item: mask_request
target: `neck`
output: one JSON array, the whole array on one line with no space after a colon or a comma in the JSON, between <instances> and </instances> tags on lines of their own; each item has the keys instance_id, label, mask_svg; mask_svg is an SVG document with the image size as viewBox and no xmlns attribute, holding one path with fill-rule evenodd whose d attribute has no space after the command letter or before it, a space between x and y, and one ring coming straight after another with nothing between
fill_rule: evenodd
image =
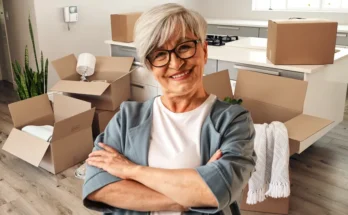
<instances>
[{"instance_id":1,"label":"neck","mask_svg":"<svg viewBox=\"0 0 348 215\"><path fill-rule=\"evenodd\" d=\"M202 104L208 97L209 96L206 92L203 87L198 90L185 95L179 96L172 96L167 93L164 93L162 97L161 95L161 100L164 106L171 111L176 113L180 113L190 111L196 108Z\"/></svg>"}]
</instances>

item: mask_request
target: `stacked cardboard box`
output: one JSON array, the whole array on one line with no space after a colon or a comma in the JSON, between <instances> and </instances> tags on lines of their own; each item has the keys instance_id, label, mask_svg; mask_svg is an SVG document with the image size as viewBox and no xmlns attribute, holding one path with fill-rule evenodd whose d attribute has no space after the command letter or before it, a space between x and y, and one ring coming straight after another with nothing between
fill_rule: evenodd
<instances>
[{"instance_id":1,"label":"stacked cardboard box","mask_svg":"<svg viewBox=\"0 0 348 215\"><path fill-rule=\"evenodd\" d=\"M267 57L274 65L315 65L332 64L334 61L335 48L336 44L337 30L338 23L333 21L321 19L289 19L285 20L269 20L268 25L267 56Z\"/></svg>"},{"instance_id":2,"label":"stacked cardboard box","mask_svg":"<svg viewBox=\"0 0 348 215\"><path fill-rule=\"evenodd\" d=\"M133 42L134 32L134 27L136 23L136 22L141 15L143 13L139 12L135 12L131 13L113 14L112 14L110 18L111 20L111 25L112 39L113 41L128 42Z\"/></svg>"},{"instance_id":3,"label":"stacked cardboard box","mask_svg":"<svg viewBox=\"0 0 348 215\"><path fill-rule=\"evenodd\" d=\"M87 78L88 82L80 82L80 75L76 72L77 58L72 54L56 60L52 62L52 64L61 79L50 89L53 91L62 92L72 97L90 102L96 110L93 122L93 136L95 137L103 131L110 120L118 110L120 105L124 101L129 100L131 96L130 81L130 74L134 58L132 57L115 57L97 56L96 59L95 71L93 75Z\"/></svg>"}]
</instances>

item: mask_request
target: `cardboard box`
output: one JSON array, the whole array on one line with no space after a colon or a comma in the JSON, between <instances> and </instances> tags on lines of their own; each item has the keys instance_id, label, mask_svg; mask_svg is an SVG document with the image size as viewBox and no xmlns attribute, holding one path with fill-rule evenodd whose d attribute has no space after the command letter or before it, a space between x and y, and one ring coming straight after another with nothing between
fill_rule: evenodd
<instances>
[{"instance_id":1,"label":"cardboard box","mask_svg":"<svg viewBox=\"0 0 348 215\"><path fill-rule=\"evenodd\" d=\"M119 110L119 108L116 108L118 109L114 111L96 110L95 112L92 129L93 127L93 135L94 139L96 137L105 130L106 127L109 122L113 117Z\"/></svg>"},{"instance_id":2,"label":"cardboard box","mask_svg":"<svg viewBox=\"0 0 348 215\"><path fill-rule=\"evenodd\" d=\"M242 70L238 72L236 87L234 93L232 93L228 70L210 74L203 77L204 86L207 92L217 95L219 99L223 100L226 96L237 99L243 99L242 106L249 110L255 124L270 123L273 121L279 121L284 123L288 131L289 139L290 155L300 152L300 146L309 138L314 135L322 129L333 123L333 121L304 114L303 109L306 96L307 86L307 82L283 77L270 75L261 73ZM276 199L268 198L264 202L253 205L246 204L246 199L247 189L245 189L242 201L240 206L242 210L257 211L262 212L282 214L287 214L289 209L289 197Z\"/></svg>"},{"instance_id":3,"label":"cardboard box","mask_svg":"<svg viewBox=\"0 0 348 215\"><path fill-rule=\"evenodd\" d=\"M114 41L129 42L133 42L134 32L134 27L136 22L141 15L143 13L137 12L133 12L135 13L112 14L111 17L111 24L112 40Z\"/></svg>"},{"instance_id":4,"label":"cardboard box","mask_svg":"<svg viewBox=\"0 0 348 215\"><path fill-rule=\"evenodd\" d=\"M47 94L46 94L10 104L9 109L13 121L14 127L11 132L3 147L4 150L33 165L37 167L39 166L54 174L56 174L69 168L86 159L93 148L92 123L95 109L91 107L90 103L61 95L55 95L55 96L52 110L50 102ZM53 136L50 143L21 130L26 125L50 125L54 126Z\"/></svg>"},{"instance_id":5,"label":"cardboard box","mask_svg":"<svg viewBox=\"0 0 348 215\"><path fill-rule=\"evenodd\" d=\"M313 65L331 64L334 62L334 58L336 42L337 29L338 23L332 21L320 19L294 19L292 20L269 20L268 25L267 57L273 64L280 65Z\"/></svg>"},{"instance_id":6,"label":"cardboard box","mask_svg":"<svg viewBox=\"0 0 348 215\"><path fill-rule=\"evenodd\" d=\"M76 72L77 58L72 54L56 60L52 62L52 64L61 79L49 90L67 93L70 96L79 99L87 101L92 103L92 107L96 107L97 109L113 111L117 109L123 101L129 100L131 96L130 77L130 71L135 57L112 57L96 56L96 63L94 75L87 77L90 82L84 82L80 81L80 75ZM93 81L107 80L109 82L93 82Z\"/></svg>"}]
</instances>

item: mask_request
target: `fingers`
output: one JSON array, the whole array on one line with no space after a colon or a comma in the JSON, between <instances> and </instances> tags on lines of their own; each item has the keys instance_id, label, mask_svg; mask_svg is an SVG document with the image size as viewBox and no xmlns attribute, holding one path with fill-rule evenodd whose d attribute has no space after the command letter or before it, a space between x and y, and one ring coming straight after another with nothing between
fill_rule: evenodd
<instances>
[{"instance_id":1,"label":"fingers","mask_svg":"<svg viewBox=\"0 0 348 215\"><path fill-rule=\"evenodd\" d=\"M103 149L105 150L98 150L91 153L90 153L89 157L94 156L116 156L120 154L116 151L116 150L109 146L103 143L98 143L99 146Z\"/></svg>"},{"instance_id":2,"label":"fingers","mask_svg":"<svg viewBox=\"0 0 348 215\"><path fill-rule=\"evenodd\" d=\"M208 162L209 163L217 160L222 157L222 153L220 149L218 149L210 159Z\"/></svg>"},{"instance_id":3,"label":"fingers","mask_svg":"<svg viewBox=\"0 0 348 215\"><path fill-rule=\"evenodd\" d=\"M87 160L87 164L91 166L98 167L96 168L105 169L103 168L105 164L105 163L101 161L89 160Z\"/></svg>"},{"instance_id":4,"label":"fingers","mask_svg":"<svg viewBox=\"0 0 348 215\"><path fill-rule=\"evenodd\" d=\"M97 150L99 151L95 151L89 154L89 157L98 157L102 156L103 157L107 157L112 155L112 153L102 150Z\"/></svg>"},{"instance_id":5,"label":"fingers","mask_svg":"<svg viewBox=\"0 0 348 215\"><path fill-rule=\"evenodd\" d=\"M90 157L85 161L90 162L101 162L105 163L105 159L107 158L101 157Z\"/></svg>"}]
</instances>

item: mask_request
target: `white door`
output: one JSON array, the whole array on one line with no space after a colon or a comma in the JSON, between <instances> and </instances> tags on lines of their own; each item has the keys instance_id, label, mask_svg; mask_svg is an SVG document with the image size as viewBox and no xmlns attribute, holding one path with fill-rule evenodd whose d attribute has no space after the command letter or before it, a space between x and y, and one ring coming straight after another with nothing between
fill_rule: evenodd
<instances>
[{"instance_id":1,"label":"white door","mask_svg":"<svg viewBox=\"0 0 348 215\"><path fill-rule=\"evenodd\" d=\"M0 74L0 80L6 80L12 83L13 83L12 66L9 47L7 31L6 25L5 14L3 3L3 0L0 0Z\"/></svg>"}]
</instances>

